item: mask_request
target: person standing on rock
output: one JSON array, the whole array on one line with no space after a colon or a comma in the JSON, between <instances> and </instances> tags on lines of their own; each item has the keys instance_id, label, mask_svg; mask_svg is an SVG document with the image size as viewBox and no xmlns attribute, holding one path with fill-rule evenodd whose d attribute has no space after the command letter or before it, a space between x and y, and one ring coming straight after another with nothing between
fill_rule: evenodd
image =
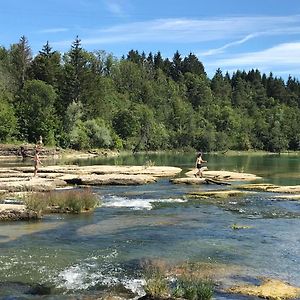
<instances>
[{"instance_id":1,"label":"person standing on rock","mask_svg":"<svg viewBox=\"0 0 300 300\"><path fill-rule=\"evenodd\" d=\"M201 177L203 176L202 172L208 168L205 165L204 167L204 163L207 163L207 161L203 160L202 156L202 152L201 151L197 154L196 161L196 167L198 170L196 174L193 175L196 177L198 176Z\"/></svg>"},{"instance_id":2,"label":"person standing on rock","mask_svg":"<svg viewBox=\"0 0 300 300\"><path fill-rule=\"evenodd\" d=\"M40 150L38 146L36 146L35 149L35 154L33 158L34 164L34 177L38 175L37 174L39 167L40 163L42 166L42 163L39 156L39 152Z\"/></svg>"}]
</instances>

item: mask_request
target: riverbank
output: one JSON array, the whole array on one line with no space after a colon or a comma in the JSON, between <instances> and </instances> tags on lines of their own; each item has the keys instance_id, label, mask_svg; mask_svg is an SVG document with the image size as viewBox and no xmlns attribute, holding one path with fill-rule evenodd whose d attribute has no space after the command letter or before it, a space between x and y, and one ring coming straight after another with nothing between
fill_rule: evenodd
<instances>
[{"instance_id":1,"label":"riverbank","mask_svg":"<svg viewBox=\"0 0 300 300\"><path fill-rule=\"evenodd\" d=\"M79 151L71 149L64 149L57 147L42 147L40 151L40 157L46 159L50 158L61 159L82 159L100 157L114 157L120 155L119 151L107 149L94 149L83 151ZM25 144L0 144L0 160L22 159L24 160L28 158L33 158L35 149L35 144L29 144L23 143Z\"/></svg>"}]
</instances>

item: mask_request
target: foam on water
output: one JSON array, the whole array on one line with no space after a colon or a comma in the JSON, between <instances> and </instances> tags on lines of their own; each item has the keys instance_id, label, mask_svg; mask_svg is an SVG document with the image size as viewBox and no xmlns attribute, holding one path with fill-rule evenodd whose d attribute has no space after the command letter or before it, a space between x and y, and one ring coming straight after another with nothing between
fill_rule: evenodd
<instances>
[{"instance_id":1,"label":"foam on water","mask_svg":"<svg viewBox=\"0 0 300 300\"><path fill-rule=\"evenodd\" d=\"M58 275L55 281L56 283L56 287L71 291L81 291L90 289L97 285L103 285L101 286L111 287L119 284L123 285L126 289L130 290L139 297L145 294L143 287L145 283L143 279L133 278L129 277L124 269L117 263L112 261L118 256L117 250L114 250L108 254L94 255L71 266L61 271Z\"/></svg>"},{"instance_id":2,"label":"foam on water","mask_svg":"<svg viewBox=\"0 0 300 300\"><path fill-rule=\"evenodd\" d=\"M179 203L186 202L187 200L176 198L155 199L153 198L130 198L112 195L107 195L103 200L102 208L103 207L119 207L130 208L134 210L144 210L142 209L151 210L153 207L152 203Z\"/></svg>"}]
</instances>

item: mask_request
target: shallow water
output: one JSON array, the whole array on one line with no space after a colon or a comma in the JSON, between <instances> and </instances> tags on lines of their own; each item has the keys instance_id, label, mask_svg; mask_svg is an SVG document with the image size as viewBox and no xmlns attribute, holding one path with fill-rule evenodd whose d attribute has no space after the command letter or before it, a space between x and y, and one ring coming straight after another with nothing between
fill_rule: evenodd
<instances>
[{"instance_id":1,"label":"shallow water","mask_svg":"<svg viewBox=\"0 0 300 300\"><path fill-rule=\"evenodd\" d=\"M240 282L254 282L259 275L285 280L292 284L300 286L300 201L276 200L274 194L256 193L241 197L234 197L229 199L187 200L186 193L193 191L225 187L207 186L173 185L165 178L153 184L138 186L102 186L94 189L102 200L102 205L94 213L77 216L61 215L50 215L37 222L23 223L1 223L0 228L0 297L7 300L10 295L20 299L36 299L42 296L33 287L40 284L48 288L43 290L43 299L71 299L75 294L77 298L96 297L104 290L118 289L122 286L142 295L141 263L148 259L161 259L173 265L186 261L199 262L227 265L231 273L224 277L221 284L225 287ZM207 156L209 170L222 169L249 172L264 177L264 182L286 185L300 184L300 161L298 155L234 156ZM159 155L121 157L111 160L83 160L74 162L80 164L147 164L179 166L186 170L194 165L193 154L163 154ZM220 293L215 293L215 299L249 299L246 297L229 295ZM234 230L230 227L234 224L247 225L248 229Z\"/></svg>"}]
</instances>

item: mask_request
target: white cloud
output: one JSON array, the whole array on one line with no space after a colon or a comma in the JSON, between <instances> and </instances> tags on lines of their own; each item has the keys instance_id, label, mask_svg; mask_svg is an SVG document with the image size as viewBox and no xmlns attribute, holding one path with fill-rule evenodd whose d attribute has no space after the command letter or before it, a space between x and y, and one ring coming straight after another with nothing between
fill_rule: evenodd
<instances>
[{"instance_id":1,"label":"white cloud","mask_svg":"<svg viewBox=\"0 0 300 300\"><path fill-rule=\"evenodd\" d=\"M289 65L294 66L300 66L300 59L299 61L300 53L300 42L295 42L291 43L285 43L277 45L271 48L266 49L261 51L244 53L233 56L233 57L215 60L207 65L214 66L221 66L228 67L235 66L236 68L245 66L257 68L263 66L285 66Z\"/></svg>"}]
</instances>

